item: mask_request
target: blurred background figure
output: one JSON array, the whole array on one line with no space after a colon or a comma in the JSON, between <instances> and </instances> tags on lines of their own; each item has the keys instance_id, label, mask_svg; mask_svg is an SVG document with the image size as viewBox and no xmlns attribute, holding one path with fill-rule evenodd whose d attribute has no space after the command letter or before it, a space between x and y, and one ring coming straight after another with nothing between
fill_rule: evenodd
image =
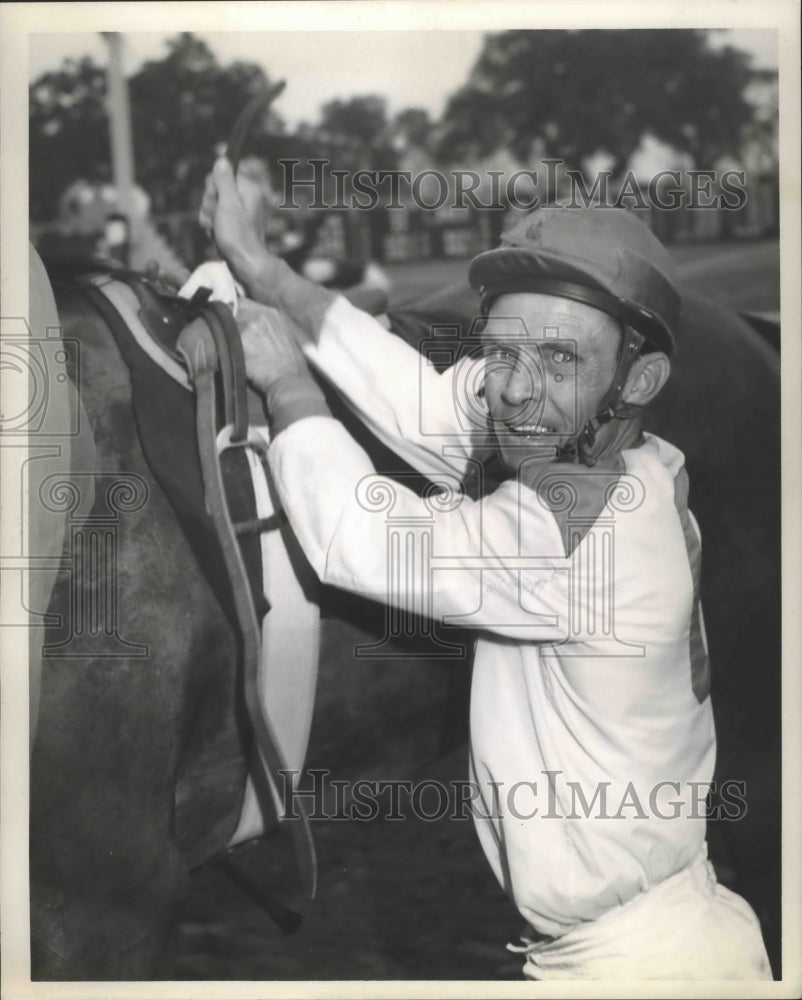
<instances>
[{"instance_id":1,"label":"blurred background figure","mask_svg":"<svg viewBox=\"0 0 802 1000\"><path fill-rule=\"evenodd\" d=\"M76 253L82 256L94 256L113 259L126 265L130 263L131 233L146 225L150 212L150 199L142 188L135 185L131 192L131 206L133 210L129 216L123 210L117 190L110 183L94 183L80 177L66 188L59 199L54 229L45 233L40 242L42 250L47 254L58 253Z\"/></svg>"}]
</instances>

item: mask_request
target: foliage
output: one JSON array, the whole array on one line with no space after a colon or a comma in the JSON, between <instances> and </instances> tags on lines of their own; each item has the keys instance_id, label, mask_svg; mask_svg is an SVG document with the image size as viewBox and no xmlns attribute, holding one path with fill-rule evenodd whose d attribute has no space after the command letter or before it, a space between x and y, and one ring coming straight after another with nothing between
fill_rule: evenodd
<instances>
[{"instance_id":1,"label":"foliage","mask_svg":"<svg viewBox=\"0 0 802 1000\"><path fill-rule=\"evenodd\" d=\"M87 57L79 61L66 60L59 70L42 74L30 88L30 135L29 154L31 215L33 219L51 218L55 214L59 195L68 184L80 177L93 181L103 181L109 178L109 129L105 106L106 79L104 70Z\"/></svg>"},{"instance_id":2,"label":"foliage","mask_svg":"<svg viewBox=\"0 0 802 1000\"><path fill-rule=\"evenodd\" d=\"M699 167L709 168L721 154L736 153L745 128L757 129L748 88L760 79L745 54L731 48L712 49L707 31L673 30L564 30L510 31L489 35L466 83L451 97L441 122L433 122L424 108L406 107L390 118L384 98L371 94L331 100L321 108L319 120L290 132L272 110L253 132L249 151L263 156L273 168L281 157L302 160L299 174L310 174L309 158L327 157L335 169L388 169L397 166L400 154L414 147L425 151L433 162L453 163L506 148L525 161L537 141L549 156L562 157L569 166L582 168L587 158L600 152L609 155L620 172L647 133L691 154ZM137 183L147 191L154 211L195 211L216 146L225 140L240 109L270 81L257 64L239 62L222 67L204 41L185 32L169 40L166 57L145 63L129 81ZM61 191L78 178L96 182L110 179L105 70L88 59L66 60L59 70L43 74L30 87L30 201L33 220L53 219ZM284 176L275 169L274 184Z\"/></svg>"},{"instance_id":3,"label":"foliage","mask_svg":"<svg viewBox=\"0 0 802 1000\"><path fill-rule=\"evenodd\" d=\"M237 114L270 80L256 64L238 62L222 67L206 44L194 35L184 33L169 40L166 58L147 62L128 80L137 183L149 194L153 212L195 210L199 204L204 178L215 154L215 147L226 140ZM111 177L105 70L87 58L77 62L66 60L59 71L43 74L30 88L30 199L32 220L52 219L56 214L59 196L78 177L101 183ZM261 156L271 165L275 185L284 178L276 163L283 158L299 159L298 177L309 173L308 159L327 156L335 169L386 169L397 164L395 122L389 122L384 99L373 94L331 101L322 107L319 121L290 133L273 109L251 132L247 151ZM411 128L416 135L428 126L428 116L401 114L399 128L406 136Z\"/></svg>"},{"instance_id":4,"label":"foliage","mask_svg":"<svg viewBox=\"0 0 802 1000\"><path fill-rule=\"evenodd\" d=\"M335 166L342 169L390 169L395 163L390 124L388 120L385 99L376 95L360 95L345 100L335 99L323 105L316 134L323 146L331 151L331 158Z\"/></svg>"},{"instance_id":5,"label":"foliage","mask_svg":"<svg viewBox=\"0 0 802 1000\"><path fill-rule=\"evenodd\" d=\"M169 54L165 60L147 62L130 81L129 87L132 115L137 180L152 196L155 210L197 207L204 178L213 159L216 145L225 142L237 115L249 100L268 85L267 74L256 64L236 62L225 68L220 66L204 42L186 33L169 42ZM282 125L272 110L268 117L269 126L273 131Z\"/></svg>"},{"instance_id":6,"label":"foliage","mask_svg":"<svg viewBox=\"0 0 802 1000\"><path fill-rule=\"evenodd\" d=\"M269 82L263 70L257 65L239 61L222 68L204 42L185 32L169 41L167 58L147 62L129 81L129 88L137 182L150 194L153 210L196 210L203 181L215 154L215 145L226 140L238 112ZM105 105L106 91L105 71L88 58L77 62L67 60L59 71L44 74L30 87L30 195L32 219L46 219L55 216L59 194L78 177L99 181L110 179L109 132ZM272 110L261 125L261 131L281 132L284 124Z\"/></svg>"},{"instance_id":7,"label":"foliage","mask_svg":"<svg viewBox=\"0 0 802 1000\"><path fill-rule=\"evenodd\" d=\"M754 75L746 55L732 48L712 49L706 30L516 30L489 35L466 84L455 93L445 111L440 153L451 157L488 154L506 146L522 161L529 155L534 142L539 139L549 155L562 157L569 166L580 168L588 157L602 152L614 158L614 171L620 173L646 133L692 155L697 165L708 169L719 155L737 150L741 128L751 119L752 110L743 93Z\"/></svg>"},{"instance_id":8,"label":"foliage","mask_svg":"<svg viewBox=\"0 0 802 1000\"><path fill-rule=\"evenodd\" d=\"M434 126L429 114L425 109L410 106L396 114L393 119L391 128L395 145L403 149L414 147L423 150L428 150L432 141Z\"/></svg>"}]
</instances>

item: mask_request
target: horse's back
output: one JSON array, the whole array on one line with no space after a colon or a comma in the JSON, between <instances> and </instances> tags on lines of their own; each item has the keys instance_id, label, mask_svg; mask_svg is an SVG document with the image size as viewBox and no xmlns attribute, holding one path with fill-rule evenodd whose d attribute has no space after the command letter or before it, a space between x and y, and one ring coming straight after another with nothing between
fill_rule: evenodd
<instances>
[{"instance_id":1,"label":"horse's back","mask_svg":"<svg viewBox=\"0 0 802 1000\"><path fill-rule=\"evenodd\" d=\"M737 782L747 808L733 821L724 820L717 827L729 845L741 888L769 926L770 949L775 956L779 931L781 711L781 615L780 370L778 354L742 319L694 294L685 297L683 325L673 375L649 415L649 428L673 442L685 453L690 483L689 504L699 523L703 541L702 598L711 661L712 695L717 734L716 782L719 790L724 782Z\"/></svg>"},{"instance_id":2,"label":"horse's back","mask_svg":"<svg viewBox=\"0 0 802 1000\"><path fill-rule=\"evenodd\" d=\"M58 623L45 630L40 714L31 767L32 962L35 978L139 978L153 973L187 876L186 855L194 830L205 829L209 851L224 846L233 829L244 784L244 765L237 727L234 685L236 648L232 631L197 566L168 502L145 462L132 416L130 378L107 327L76 285L56 283L55 290L64 339L79 345L69 374L78 390L95 446L94 467L71 474L71 486L59 494L68 511L65 549L48 610ZM178 794L186 767L198 760L215 769L206 797L195 794L187 805ZM205 811L203 826L186 821L186 809Z\"/></svg>"}]
</instances>

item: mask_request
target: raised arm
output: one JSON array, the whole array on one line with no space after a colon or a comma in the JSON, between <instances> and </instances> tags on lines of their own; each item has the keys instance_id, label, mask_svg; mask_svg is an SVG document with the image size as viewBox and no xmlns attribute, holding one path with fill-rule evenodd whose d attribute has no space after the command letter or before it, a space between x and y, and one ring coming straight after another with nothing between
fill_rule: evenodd
<instances>
[{"instance_id":1,"label":"raised arm","mask_svg":"<svg viewBox=\"0 0 802 1000\"><path fill-rule=\"evenodd\" d=\"M465 387L476 383L465 369L478 363L467 359L443 374L405 342L387 331L377 320L352 306L344 299L296 274L287 264L269 252L251 223L227 160L219 160L207 183L201 214L203 224L213 227L218 246L252 299L286 313L293 320L292 331L310 362L332 383L369 428L408 463L428 476L448 471L463 476L478 435L485 433L482 409L476 399L464 401Z\"/></svg>"},{"instance_id":2,"label":"raised arm","mask_svg":"<svg viewBox=\"0 0 802 1000\"><path fill-rule=\"evenodd\" d=\"M340 423L328 416L324 398L309 373L283 313L266 308L242 333L249 376L265 393L273 420L273 438L268 457L279 497L305 553L322 581L415 613L533 641L560 641L565 638L570 566L556 521L531 490L512 480L480 503L461 494L452 478L449 489L422 498L387 477L377 476L365 452L352 440Z\"/></svg>"},{"instance_id":3,"label":"raised arm","mask_svg":"<svg viewBox=\"0 0 802 1000\"><path fill-rule=\"evenodd\" d=\"M541 507L522 529L518 483L508 482L481 502L450 493L422 498L392 480L376 475L367 456L335 420L314 417L292 423L276 436L267 455L278 494L302 548L322 581L400 609L450 624L481 629L522 641L561 642L567 638L571 563L563 554L562 541L555 520Z\"/></svg>"},{"instance_id":4,"label":"raised arm","mask_svg":"<svg viewBox=\"0 0 802 1000\"><path fill-rule=\"evenodd\" d=\"M399 337L387 331L374 319L340 298L328 310L316 342L306 347L304 352L310 363L332 383L366 425L393 450L419 471L427 475L450 472L462 477L479 435L485 434L484 415L479 406L464 405L465 387L473 384L469 369L477 363L467 358L442 373L438 372L430 360Z\"/></svg>"}]
</instances>

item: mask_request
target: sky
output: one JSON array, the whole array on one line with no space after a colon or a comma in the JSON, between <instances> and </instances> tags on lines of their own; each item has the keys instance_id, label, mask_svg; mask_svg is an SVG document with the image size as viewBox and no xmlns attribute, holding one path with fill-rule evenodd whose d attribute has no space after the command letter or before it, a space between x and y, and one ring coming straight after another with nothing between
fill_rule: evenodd
<instances>
[{"instance_id":1,"label":"sky","mask_svg":"<svg viewBox=\"0 0 802 1000\"><path fill-rule=\"evenodd\" d=\"M291 128L303 120L314 121L322 104L331 99L371 93L384 95L392 114L408 106L423 107L434 117L441 115L448 97L464 82L481 49L484 32L470 30L365 31L310 31L198 32L223 65L238 59L260 64L272 78L286 78L288 85L275 107ZM40 33L29 35L29 72L32 79L47 70L58 68L64 58L90 55L98 64L105 64L107 50L100 34L87 32L65 33L54 34ZM730 44L752 53L755 66L777 68L776 31L738 29L715 34L715 44ZM165 41L172 33L129 33L125 35L127 73L135 73L144 60L163 58L166 53Z\"/></svg>"},{"instance_id":2,"label":"sky","mask_svg":"<svg viewBox=\"0 0 802 1000\"><path fill-rule=\"evenodd\" d=\"M334 97L344 98L359 94L377 93L386 97L391 113L409 106L423 107L439 116L448 95L460 86L465 80L482 47L482 31L306 32L277 31L252 33L236 32L219 33L199 32L222 65L240 59L261 65L273 79L285 78L289 85L275 107L290 126L316 119L320 106ZM99 64L105 64L107 47L98 34L31 35L29 64L31 79L44 70L58 67L65 56L91 55ZM126 72L134 73L144 60L166 55L165 34L126 34Z\"/></svg>"}]
</instances>

